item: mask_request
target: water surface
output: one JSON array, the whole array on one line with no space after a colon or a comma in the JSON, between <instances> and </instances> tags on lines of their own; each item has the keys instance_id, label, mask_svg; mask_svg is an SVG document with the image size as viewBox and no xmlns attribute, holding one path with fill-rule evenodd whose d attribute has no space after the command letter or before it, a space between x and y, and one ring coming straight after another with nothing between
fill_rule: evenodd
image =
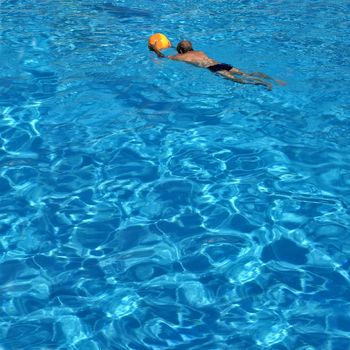
<instances>
[{"instance_id":1,"label":"water surface","mask_svg":"<svg viewBox=\"0 0 350 350\"><path fill-rule=\"evenodd\" d=\"M0 0L1 27L0 118L0 284L1 291L0 344L4 350L70 349L75 350L221 349L326 350L350 349L349 239L350 169L349 143L350 123L349 5L346 0L330 1L191 1L175 0L164 4L150 1L61 1ZM207 71L178 62L160 60L147 50L148 35L162 31L175 43L185 38L214 58L247 71L261 71L289 83L270 92L260 87L234 84Z\"/></svg>"}]
</instances>

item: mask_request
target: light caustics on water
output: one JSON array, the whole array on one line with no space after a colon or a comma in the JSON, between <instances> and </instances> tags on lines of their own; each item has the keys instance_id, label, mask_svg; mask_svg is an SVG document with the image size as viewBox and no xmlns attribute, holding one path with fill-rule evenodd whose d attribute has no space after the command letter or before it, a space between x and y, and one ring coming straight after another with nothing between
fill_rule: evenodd
<instances>
[{"instance_id":1,"label":"light caustics on water","mask_svg":"<svg viewBox=\"0 0 350 350\"><path fill-rule=\"evenodd\" d=\"M53 349L96 350L198 349L347 350L350 344L349 211L350 178L349 59L349 5L345 0L308 2L278 1L191 2L179 0L169 2L133 1L47 1L2 0L0 5L1 29L0 114L0 348L6 350L36 350ZM164 32L174 44L183 39L192 40L194 47L218 60L251 72L260 70L289 84L267 91L260 87L239 85L187 64L158 59L146 46L150 34Z\"/></svg>"}]
</instances>

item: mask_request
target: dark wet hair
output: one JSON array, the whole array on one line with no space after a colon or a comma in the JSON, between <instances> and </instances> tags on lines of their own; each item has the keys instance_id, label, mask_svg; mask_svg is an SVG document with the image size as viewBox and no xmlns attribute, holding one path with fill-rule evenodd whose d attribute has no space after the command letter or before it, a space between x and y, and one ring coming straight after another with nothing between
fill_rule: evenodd
<instances>
[{"instance_id":1,"label":"dark wet hair","mask_svg":"<svg viewBox=\"0 0 350 350\"><path fill-rule=\"evenodd\" d=\"M176 49L178 53L183 54L193 50L191 42L187 41L188 40L184 40L180 42L179 42Z\"/></svg>"}]
</instances>

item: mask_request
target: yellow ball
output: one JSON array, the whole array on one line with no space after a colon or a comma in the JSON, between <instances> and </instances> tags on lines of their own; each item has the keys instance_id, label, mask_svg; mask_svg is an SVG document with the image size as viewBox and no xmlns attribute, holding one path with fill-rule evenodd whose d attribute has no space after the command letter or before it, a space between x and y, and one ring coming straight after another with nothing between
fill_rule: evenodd
<instances>
[{"instance_id":1,"label":"yellow ball","mask_svg":"<svg viewBox=\"0 0 350 350\"><path fill-rule=\"evenodd\" d=\"M158 50L166 49L170 47L171 47L171 43L165 35L161 33L156 33L149 38L148 44L149 48L151 45L155 47Z\"/></svg>"}]
</instances>

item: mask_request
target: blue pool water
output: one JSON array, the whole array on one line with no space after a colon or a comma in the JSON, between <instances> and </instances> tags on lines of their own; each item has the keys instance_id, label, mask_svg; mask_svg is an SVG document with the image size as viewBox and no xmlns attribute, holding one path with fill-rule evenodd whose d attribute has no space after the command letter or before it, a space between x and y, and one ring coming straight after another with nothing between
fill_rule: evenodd
<instances>
[{"instance_id":1,"label":"blue pool water","mask_svg":"<svg viewBox=\"0 0 350 350\"><path fill-rule=\"evenodd\" d=\"M350 6L347 0L174 1L32 0L0 0L0 114L0 349L145 350L151 349L202 350L256 350L350 350L350 39ZM268 91L261 87L236 84L184 63L161 60L147 50L148 35L161 30L176 44L180 39L191 39L195 48L203 50L219 61L229 63L247 71L261 71L286 81L289 85Z\"/></svg>"}]
</instances>

